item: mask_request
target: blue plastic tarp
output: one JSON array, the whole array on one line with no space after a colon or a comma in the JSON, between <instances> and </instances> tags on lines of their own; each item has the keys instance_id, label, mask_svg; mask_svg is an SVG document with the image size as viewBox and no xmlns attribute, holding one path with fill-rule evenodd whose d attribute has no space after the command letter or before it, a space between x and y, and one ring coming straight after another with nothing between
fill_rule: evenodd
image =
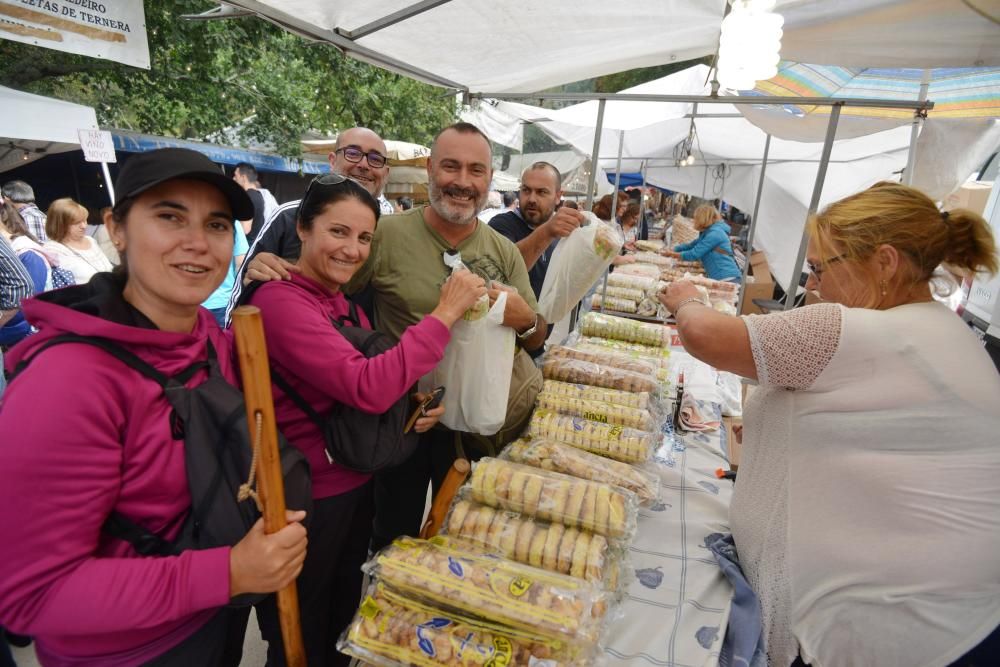
<instances>
[{"instance_id":1,"label":"blue plastic tarp","mask_svg":"<svg viewBox=\"0 0 1000 667\"><path fill-rule=\"evenodd\" d=\"M623 189L627 187L641 187L643 184L643 177L641 173L622 173L620 178L619 189ZM673 191L647 183L645 187L650 187L655 188L669 195L674 193ZM615 173L608 172L607 175L608 182L614 185L615 181Z\"/></svg>"},{"instance_id":2,"label":"blue plastic tarp","mask_svg":"<svg viewBox=\"0 0 1000 667\"><path fill-rule=\"evenodd\" d=\"M323 161L290 159L262 152L172 138L149 135L112 131L112 135L116 151L136 153L171 147L187 148L200 152L219 164L234 165L244 162L252 165L260 171L316 174L330 172L329 164Z\"/></svg>"}]
</instances>

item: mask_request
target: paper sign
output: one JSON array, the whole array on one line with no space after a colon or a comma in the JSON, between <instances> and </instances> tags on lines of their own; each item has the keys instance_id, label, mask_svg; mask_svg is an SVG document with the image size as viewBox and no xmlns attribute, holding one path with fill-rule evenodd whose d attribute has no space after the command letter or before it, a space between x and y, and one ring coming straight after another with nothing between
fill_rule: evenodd
<instances>
[{"instance_id":1,"label":"paper sign","mask_svg":"<svg viewBox=\"0 0 1000 667\"><path fill-rule=\"evenodd\" d=\"M129 65L149 69L150 62L142 0L0 0L0 38L82 55L120 62Z\"/></svg>"},{"instance_id":2,"label":"paper sign","mask_svg":"<svg viewBox=\"0 0 1000 667\"><path fill-rule=\"evenodd\" d=\"M84 153L85 160L89 162L99 162L116 163L116 158L112 136L110 131L106 131L89 129L79 129L78 134L81 147Z\"/></svg>"}]
</instances>

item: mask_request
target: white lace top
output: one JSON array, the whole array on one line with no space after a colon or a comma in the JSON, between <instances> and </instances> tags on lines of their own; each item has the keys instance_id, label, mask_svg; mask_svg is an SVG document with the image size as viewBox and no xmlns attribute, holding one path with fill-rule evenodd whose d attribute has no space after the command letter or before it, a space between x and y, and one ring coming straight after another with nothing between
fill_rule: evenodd
<instances>
[{"instance_id":1,"label":"white lace top","mask_svg":"<svg viewBox=\"0 0 1000 667\"><path fill-rule=\"evenodd\" d=\"M744 571L761 600L770 665L785 667L799 654L814 667L848 665L911 666L948 664L980 642L1000 621L1000 375L974 336L956 315L938 303L920 303L879 311L820 304L785 313L744 317L761 386L752 393L745 408L743 455L731 508L731 524Z\"/></svg>"}]
</instances>

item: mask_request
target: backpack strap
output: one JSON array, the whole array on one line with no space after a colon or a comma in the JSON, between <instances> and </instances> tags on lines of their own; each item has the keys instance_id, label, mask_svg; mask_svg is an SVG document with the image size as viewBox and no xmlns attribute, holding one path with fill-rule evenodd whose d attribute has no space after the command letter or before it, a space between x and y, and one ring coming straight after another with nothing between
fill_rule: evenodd
<instances>
[{"instance_id":1,"label":"backpack strap","mask_svg":"<svg viewBox=\"0 0 1000 667\"><path fill-rule=\"evenodd\" d=\"M280 388L311 421L323 431L325 423L324 419L291 385L284 377L275 370L272 365L270 372L272 382Z\"/></svg>"},{"instance_id":2,"label":"backpack strap","mask_svg":"<svg viewBox=\"0 0 1000 667\"><path fill-rule=\"evenodd\" d=\"M362 327L361 326L356 303L354 301L348 300L349 308L348 313L338 318L331 317L330 320L333 325L338 331L342 329L343 326L348 325L358 328Z\"/></svg>"}]
</instances>

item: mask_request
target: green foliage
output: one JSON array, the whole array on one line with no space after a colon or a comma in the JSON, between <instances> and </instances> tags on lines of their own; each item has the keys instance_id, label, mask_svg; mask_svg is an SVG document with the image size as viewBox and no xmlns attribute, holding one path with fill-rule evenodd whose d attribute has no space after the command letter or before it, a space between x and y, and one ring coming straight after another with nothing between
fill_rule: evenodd
<instances>
[{"instance_id":1,"label":"green foliage","mask_svg":"<svg viewBox=\"0 0 1000 667\"><path fill-rule=\"evenodd\" d=\"M348 58L329 45L313 44L257 18L187 22L179 16L202 12L218 4L207 0L159 0L145 3L147 34L152 65L150 71L0 39L0 84L95 107L100 125L168 136L202 139L225 128L233 128L228 135L273 147L276 152L290 157L301 154L299 139L306 131L333 132L357 125L368 126L386 138L428 144L438 130L455 119L455 100L441 90Z\"/></svg>"}]
</instances>

